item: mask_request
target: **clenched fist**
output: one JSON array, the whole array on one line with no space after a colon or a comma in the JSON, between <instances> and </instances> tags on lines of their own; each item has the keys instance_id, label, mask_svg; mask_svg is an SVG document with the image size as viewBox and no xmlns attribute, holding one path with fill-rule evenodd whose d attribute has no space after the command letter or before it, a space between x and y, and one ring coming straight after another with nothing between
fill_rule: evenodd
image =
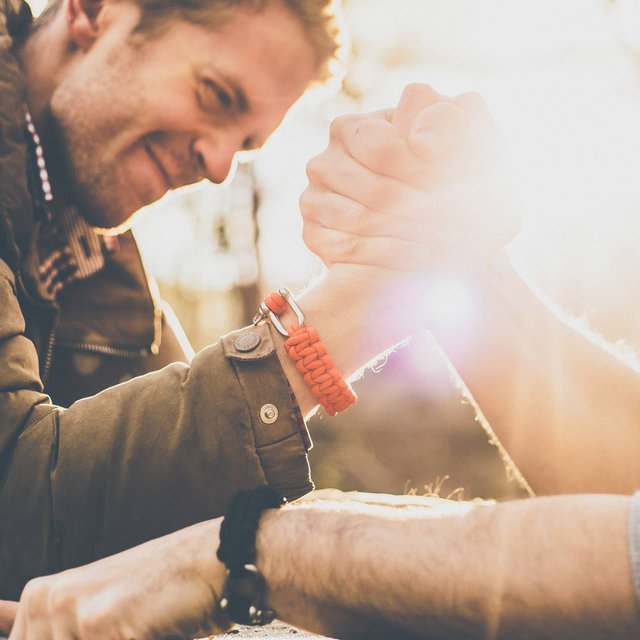
<instances>
[{"instance_id":1,"label":"clenched fist","mask_svg":"<svg viewBox=\"0 0 640 640\"><path fill-rule=\"evenodd\" d=\"M463 260L490 257L512 239L519 226L513 195L502 170L499 135L483 100L476 94L464 94L452 99L442 96L426 85L411 85L406 88L396 109L339 118L332 124L329 147L308 164L309 185L301 197L305 243L329 265L340 262L356 263L409 270L428 266L441 256Z\"/></svg>"},{"instance_id":2,"label":"clenched fist","mask_svg":"<svg viewBox=\"0 0 640 640\"><path fill-rule=\"evenodd\" d=\"M23 591L16 621L9 640L109 640L178 638L195 637L224 631L231 625L218 611L219 599L226 573L224 566L215 558L218 542L219 520L199 524L88 565L29 582Z\"/></svg>"}]
</instances>

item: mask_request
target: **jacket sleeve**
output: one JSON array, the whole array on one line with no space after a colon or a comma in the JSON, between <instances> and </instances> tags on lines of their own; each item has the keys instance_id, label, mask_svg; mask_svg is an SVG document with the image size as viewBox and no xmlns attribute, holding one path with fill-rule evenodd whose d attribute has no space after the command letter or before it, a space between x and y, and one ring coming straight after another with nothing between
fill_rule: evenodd
<instances>
[{"instance_id":1,"label":"jacket sleeve","mask_svg":"<svg viewBox=\"0 0 640 640\"><path fill-rule=\"evenodd\" d=\"M42 391L34 345L24 336L24 321L16 298L14 276L4 262L0 261L0 598L16 598L29 578L82 564L205 519L221 515L228 497L239 489L269 483L291 500L312 490L305 447L296 410L267 326L251 327L229 335L196 355L190 366L179 362L106 390L64 409L54 406Z\"/></svg>"}]
</instances>

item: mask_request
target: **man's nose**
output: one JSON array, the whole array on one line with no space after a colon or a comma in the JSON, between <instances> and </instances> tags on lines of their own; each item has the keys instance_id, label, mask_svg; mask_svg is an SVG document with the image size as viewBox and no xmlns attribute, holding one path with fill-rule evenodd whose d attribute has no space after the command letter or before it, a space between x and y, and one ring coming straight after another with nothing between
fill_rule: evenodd
<instances>
[{"instance_id":1,"label":"man's nose","mask_svg":"<svg viewBox=\"0 0 640 640\"><path fill-rule=\"evenodd\" d=\"M202 175L207 178L212 182L218 184L223 182L227 177L232 169L236 152L242 150L242 141L234 137L220 138L213 140L209 140L204 137L199 138L194 145L194 152Z\"/></svg>"}]
</instances>

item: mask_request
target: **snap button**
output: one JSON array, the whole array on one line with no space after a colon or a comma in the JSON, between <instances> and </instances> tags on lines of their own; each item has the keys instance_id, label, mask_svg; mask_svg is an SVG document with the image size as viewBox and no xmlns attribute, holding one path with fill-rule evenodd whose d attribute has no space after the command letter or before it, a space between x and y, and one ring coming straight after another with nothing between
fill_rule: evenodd
<instances>
[{"instance_id":1,"label":"snap button","mask_svg":"<svg viewBox=\"0 0 640 640\"><path fill-rule=\"evenodd\" d=\"M236 350L240 352L249 352L257 348L261 341L261 338L259 334L250 332L247 332L237 337L234 343Z\"/></svg>"},{"instance_id":2,"label":"snap button","mask_svg":"<svg viewBox=\"0 0 640 640\"><path fill-rule=\"evenodd\" d=\"M266 404L261 407L260 412L260 417L262 421L266 424L271 424L275 422L278 418L279 413L277 407L272 404Z\"/></svg>"}]
</instances>

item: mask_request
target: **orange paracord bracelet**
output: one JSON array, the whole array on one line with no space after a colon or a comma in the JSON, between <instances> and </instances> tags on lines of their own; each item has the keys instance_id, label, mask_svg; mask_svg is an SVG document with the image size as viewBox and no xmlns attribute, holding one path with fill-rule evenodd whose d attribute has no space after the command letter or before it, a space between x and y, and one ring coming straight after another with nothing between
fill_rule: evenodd
<instances>
[{"instance_id":1,"label":"orange paracord bracelet","mask_svg":"<svg viewBox=\"0 0 640 640\"><path fill-rule=\"evenodd\" d=\"M297 369L302 375L305 382L316 399L329 414L333 416L346 409L357 401L357 396L338 371L319 337L317 330L305 325L303 314L290 293L285 287L278 292L272 293L266 298L254 320L254 324L261 320L269 319L277 330L286 338L284 345L285 349L294 362ZM287 306L291 308L297 319L287 331L279 320L279 316L286 310Z\"/></svg>"}]
</instances>

